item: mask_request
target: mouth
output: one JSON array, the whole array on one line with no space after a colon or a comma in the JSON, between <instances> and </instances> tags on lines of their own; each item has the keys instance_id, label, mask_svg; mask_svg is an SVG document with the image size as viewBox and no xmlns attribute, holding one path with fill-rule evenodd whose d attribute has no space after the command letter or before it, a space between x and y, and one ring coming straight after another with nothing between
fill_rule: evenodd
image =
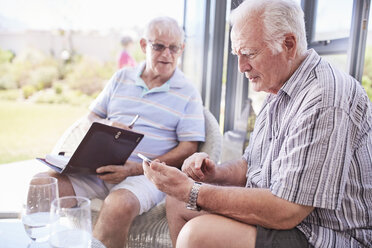
<instances>
[{"instance_id":1,"label":"mouth","mask_svg":"<svg viewBox=\"0 0 372 248\"><path fill-rule=\"evenodd\" d=\"M247 75L246 75L249 80L249 81L253 82L257 82L259 80L259 76Z\"/></svg>"},{"instance_id":2,"label":"mouth","mask_svg":"<svg viewBox=\"0 0 372 248\"><path fill-rule=\"evenodd\" d=\"M161 64L167 65L172 63L171 62L163 61L159 61L160 65Z\"/></svg>"}]
</instances>

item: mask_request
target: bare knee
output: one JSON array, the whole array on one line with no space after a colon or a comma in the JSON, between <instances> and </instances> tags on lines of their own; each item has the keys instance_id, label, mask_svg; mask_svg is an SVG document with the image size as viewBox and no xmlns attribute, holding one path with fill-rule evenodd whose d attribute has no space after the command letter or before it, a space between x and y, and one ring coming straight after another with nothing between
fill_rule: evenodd
<instances>
[{"instance_id":1,"label":"bare knee","mask_svg":"<svg viewBox=\"0 0 372 248\"><path fill-rule=\"evenodd\" d=\"M110 213L110 215L115 217L116 218L133 218L138 215L140 206L140 204L138 200L135 195L127 190L122 189L111 192L105 199L104 202L102 209L106 213Z\"/></svg>"},{"instance_id":2,"label":"bare knee","mask_svg":"<svg viewBox=\"0 0 372 248\"><path fill-rule=\"evenodd\" d=\"M192 219L185 224L181 230L177 239L177 243L176 247L182 248L189 247L203 247L205 246L205 242L208 238L210 234L208 231L208 227L205 227L204 216L200 216Z\"/></svg>"},{"instance_id":3,"label":"bare knee","mask_svg":"<svg viewBox=\"0 0 372 248\"><path fill-rule=\"evenodd\" d=\"M33 177L48 177L46 176L57 178L58 182L59 195L60 197L67 196L76 195L71 182L67 176L61 174L51 170L50 171L38 173Z\"/></svg>"}]
</instances>

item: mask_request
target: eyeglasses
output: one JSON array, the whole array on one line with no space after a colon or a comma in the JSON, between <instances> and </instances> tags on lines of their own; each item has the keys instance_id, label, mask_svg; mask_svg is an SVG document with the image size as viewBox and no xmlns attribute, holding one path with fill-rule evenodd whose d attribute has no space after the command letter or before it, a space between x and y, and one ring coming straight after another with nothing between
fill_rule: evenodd
<instances>
[{"instance_id":1,"label":"eyeglasses","mask_svg":"<svg viewBox=\"0 0 372 248\"><path fill-rule=\"evenodd\" d=\"M153 50L158 52L162 52L167 48L169 48L170 52L174 54L176 54L181 51L181 46L173 45L166 46L162 44L158 43L153 43L153 41L149 40L148 41L150 45Z\"/></svg>"}]
</instances>

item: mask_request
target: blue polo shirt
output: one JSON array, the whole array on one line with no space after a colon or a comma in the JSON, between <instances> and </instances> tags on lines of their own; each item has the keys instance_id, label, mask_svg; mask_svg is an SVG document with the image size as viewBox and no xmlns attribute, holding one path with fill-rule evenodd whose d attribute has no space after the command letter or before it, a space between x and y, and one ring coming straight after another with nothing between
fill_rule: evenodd
<instances>
[{"instance_id":1,"label":"blue polo shirt","mask_svg":"<svg viewBox=\"0 0 372 248\"><path fill-rule=\"evenodd\" d=\"M188 79L184 75L181 71L177 68L171 78L161 86L153 88L149 90L146 84L140 77L146 63L143 63L134 68L125 68L116 72L107 84L104 89L90 106L90 110L99 116L110 120L128 125L137 113L141 116L134 125L133 130L145 134L143 139L129 158L132 161L142 162L135 154L139 152L153 159L168 152L177 146L180 141L205 141L205 129L202 100L200 94Z\"/></svg>"}]
</instances>

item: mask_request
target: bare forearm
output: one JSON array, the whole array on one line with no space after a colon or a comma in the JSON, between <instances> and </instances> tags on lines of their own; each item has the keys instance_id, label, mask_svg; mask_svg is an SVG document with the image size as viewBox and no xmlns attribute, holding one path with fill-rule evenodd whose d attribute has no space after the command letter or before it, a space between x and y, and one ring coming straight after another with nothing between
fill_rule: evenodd
<instances>
[{"instance_id":1,"label":"bare forearm","mask_svg":"<svg viewBox=\"0 0 372 248\"><path fill-rule=\"evenodd\" d=\"M157 158L158 159L162 162L164 162L168 165L173 166L179 168L181 167L184 160L191 155L197 151L198 146L198 142L184 141L186 142L180 142L177 147L176 147L167 153Z\"/></svg>"},{"instance_id":2,"label":"bare forearm","mask_svg":"<svg viewBox=\"0 0 372 248\"><path fill-rule=\"evenodd\" d=\"M216 168L216 177L213 183L213 184L224 185L240 186L244 187L246 182L246 179L247 165L246 161L242 159L232 161L223 163L224 164L219 164Z\"/></svg>"},{"instance_id":3,"label":"bare forearm","mask_svg":"<svg viewBox=\"0 0 372 248\"><path fill-rule=\"evenodd\" d=\"M287 229L295 227L299 223L313 210L313 208L291 203L273 195L268 189L249 189L241 187L223 187L204 184L200 190L197 204L204 210L229 217L251 225L260 225L268 228L279 229Z\"/></svg>"}]
</instances>

